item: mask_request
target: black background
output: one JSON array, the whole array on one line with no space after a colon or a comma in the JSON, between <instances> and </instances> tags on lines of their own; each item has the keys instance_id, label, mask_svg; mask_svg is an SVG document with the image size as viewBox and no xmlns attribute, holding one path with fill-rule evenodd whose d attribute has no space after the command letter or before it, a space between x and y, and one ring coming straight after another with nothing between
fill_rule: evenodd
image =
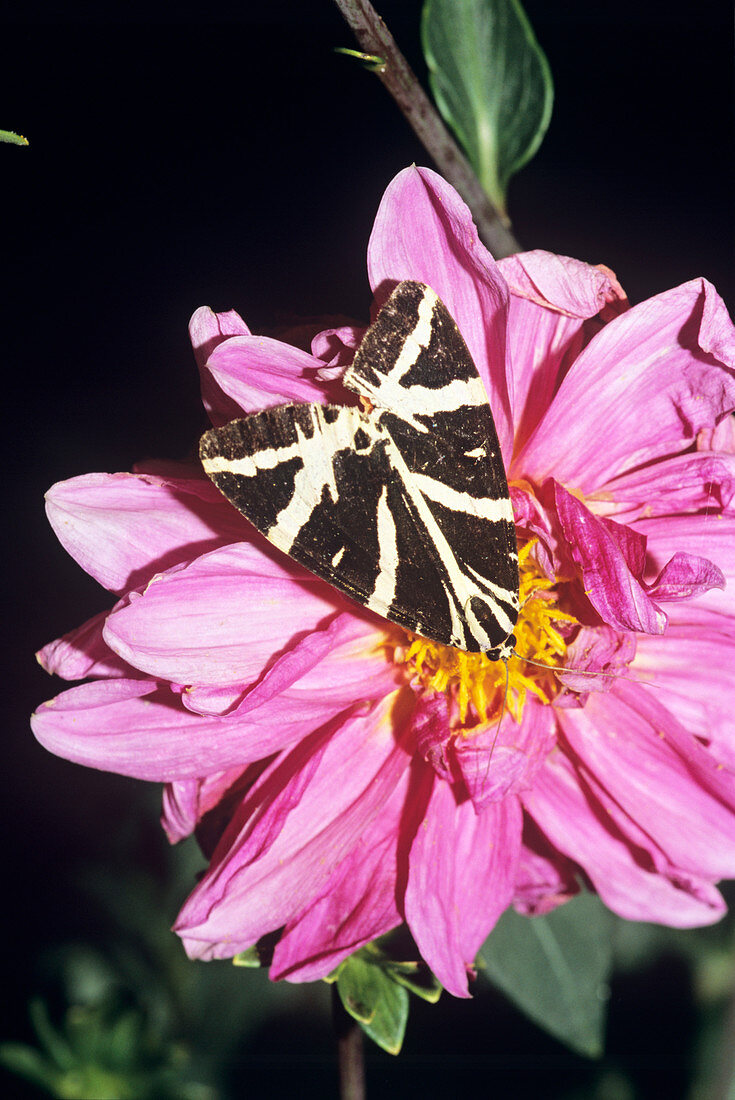
<instances>
[{"instance_id":1,"label":"black background","mask_svg":"<svg viewBox=\"0 0 735 1100\"><path fill-rule=\"evenodd\" d=\"M33 651L111 602L60 549L44 518L42 494L52 482L93 470L124 470L141 457L182 457L203 425L186 325L197 305L238 309L254 331L301 315L368 315L365 246L382 190L402 166L431 163L375 78L332 50L355 43L329 0L274 4L71 4L29 5L5 22L0 87L0 126L26 133L31 148L0 146L3 376L5 383L4 515L8 556L5 573L6 713L3 796L6 967L2 1035L25 1033L25 1000L37 987L36 961L53 943L95 935L94 920L68 885L67 868L105 856L111 836L137 799L140 785L73 766L43 753L27 729L30 710L58 689L34 663ZM510 186L510 209L517 235L525 247L544 248L612 266L634 302L700 274L712 279L733 311L732 57L729 6L640 3L529 3L525 6L555 75L556 98L551 127L538 155ZM485 1088L515 1072L514 1096L539 1089L506 1029L470 1004L445 1008L445 1024L410 1024L431 1029L432 1069L420 1080L424 1095L443 1095L443 1071L454 1090L480 1080ZM421 77L417 0L385 0L378 7ZM419 1084L425 1029L411 1059L383 1068L396 1090ZM553 1044L533 1033L534 1057L553 1069L546 1094L555 1096L564 1067ZM140 856L155 865L155 819L150 820L150 850ZM289 1062L289 1038L283 1037L280 1058ZM572 1059L578 1085L586 1072Z\"/></svg>"}]
</instances>

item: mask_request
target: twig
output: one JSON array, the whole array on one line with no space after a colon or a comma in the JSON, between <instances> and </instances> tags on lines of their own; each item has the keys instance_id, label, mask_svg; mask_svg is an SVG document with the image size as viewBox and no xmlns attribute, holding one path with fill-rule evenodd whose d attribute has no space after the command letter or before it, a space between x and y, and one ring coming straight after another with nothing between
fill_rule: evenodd
<instances>
[{"instance_id":1,"label":"twig","mask_svg":"<svg viewBox=\"0 0 735 1100\"><path fill-rule=\"evenodd\" d=\"M332 1018L338 1049L340 1089L340 1100L365 1100L365 1075L363 1034L358 1022L343 1008L336 982L332 986Z\"/></svg>"},{"instance_id":2,"label":"twig","mask_svg":"<svg viewBox=\"0 0 735 1100\"><path fill-rule=\"evenodd\" d=\"M383 58L384 65L370 65L390 93L431 157L447 180L453 184L468 204L482 240L497 259L519 251L520 247L505 221L486 195L469 163L445 127L384 23L368 0L334 0L343 16L353 31L361 48L366 54Z\"/></svg>"}]
</instances>

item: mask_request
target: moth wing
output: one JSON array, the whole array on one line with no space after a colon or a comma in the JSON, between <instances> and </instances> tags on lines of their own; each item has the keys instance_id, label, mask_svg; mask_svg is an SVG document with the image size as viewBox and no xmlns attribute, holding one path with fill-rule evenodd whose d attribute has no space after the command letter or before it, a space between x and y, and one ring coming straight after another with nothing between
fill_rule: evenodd
<instances>
[{"instance_id":1,"label":"moth wing","mask_svg":"<svg viewBox=\"0 0 735 1100\"><path fill-rule=\"evenodd\" d=\"M410 629L417 629L417 611L409 600L421 598L427 634L450 645L453 634L447 619L446 600L432 610L431 592L444 591L434 563L426 558L424 537L416 529L416 516L398 480L391 458L391 442L386 431L359 408L287 404L207 431L201 439L200 453L204 470L224 496L276 547L357 602ZM404 562L402 576L411 576L411 582L403 587L404 599L397 599L399 562Z\"/></svg>"}]
</instances>

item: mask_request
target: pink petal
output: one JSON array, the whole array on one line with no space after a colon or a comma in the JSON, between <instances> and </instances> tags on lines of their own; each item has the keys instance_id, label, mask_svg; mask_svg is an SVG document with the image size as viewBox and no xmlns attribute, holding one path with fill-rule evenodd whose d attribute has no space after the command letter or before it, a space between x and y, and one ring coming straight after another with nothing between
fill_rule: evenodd
<instances>
[{"instance_id":1,"label":"pink petal","mask_svg":"<svg viewBox=\"0 0 735 1100\"><path fill-rule=\"evenodd\" d=\"M217 313L207 306L197 308L189 323L189 333L197 364L201 369L217 345L234 336L248 334L250 330L235 310Z\"/></svg>"},{"instance_id":2,"label":"pink petal","mask_svg":"<svg viewBox=\"0 0 735 1100\"><path fill-rule=\"evenodd\" d=\"M553 709L529 699L525 706L521 723L517 723L507 714L499 726L495 722L481 733L456 738L454 742L454 755L477 813L493 802L497 802L532 785L533 779L555 742L555 721Z\"/></svg>"},{"instance_id":3,"label":"pink petal","mask_svg":"<svg viewBox=\"0 0 735 1100\"><path fill-rule=\"evenodd\" d=\"M519 912L529 916L546 914L569 900L579 892L579 869L552 847L531 819L527 818L524 823L523 841L519 857L513 902L514 906Z\"/></svg>"},{"instance_id":4,"label":"pink petal","mask_svg":"<svg viewBox=\"0 0 735 1100\"><path fill-rule=\"evenodd\" d=\"M198 828L197 841L206 854L205 834L211 831L213 825L217 842L228 824L245 792L258 778L265 766L261 760L252 765L244 767L238 764L221 772L216 772L203 778L179 780L168 783L164 786L161 823L172 845L190 835Z\"/></svg>"},{"instance_id":5,"label":"pink petal","mask_svg":"<svg viewBox=\"0 0 735 1100\"><path fill-rule=\"evenodd\" d=\"M653 687L662 704L677 717L679 723L709 745L713 756L724 764L735 767L735 710L731 704L735 694L735 626L731 623L730 637L718 631L720 619L715 615L705 615L700 623L676 622L679 611L686 616L690 610L686 605L672 612L672 620L664 636L640 638L632 676Z\"/></svg>"},{"instance_id":6,"label":"pink petal","mask_svg":"<svg viewBox=\"0 0 735 1100\"><path fill-rule=\"evenodd\" d=\"M675 872L661 873L653 862L650 843L629 819L625 833L575 771L563 754L556 753L548 758L546 766L537 776L533 789L522 796L524 805L547 838L561 853L582 867L605 904L624 919L652 921L678 927L692 927L716 922L725 912L725 905L716 889L705 880Z\"/></svg>"},{"instance_id":7,"label":"pink petal","mask_svg":"<svg viewBox=\"0 0 735 1100\"><path fill-rule=\"evenodd\" d=\"M592 497L596 514L609 514L619 521L629 523L635 518L727 508L735 495L735 455L700 451L676 456L622 476L614 481L598 498Z\"/></svg>"},{"instance_id":8,"label":"pink petal","mask_svg":"<svg viewBox=\"0 0 735 1100\"><path fill-rule=\"evenodd\" d=\"M735 876L735 814L711 790L717 762L699 757L692 736L689 745L674 718L648 694L647 689L621 679L611 693L592 697L583 709L565 711L558 717L567 740L586 769L595 777L615 803L645 831L672 864L692 874L714 879ZM732 786L732 776L721 778Z\"/></svg>"},{"instance_id":9,"label":"pink petal","mask_svg":"<svg viewBox=\"0 0 735 1100\"><path fill-rule=\"evenodd\" d=\"M217 347L209 358L203 373L203 387L208 395L210 416L215 425L220 425L243 415L285 403L326 403L331 393L319 380L316 374L324 364L306 352L271 338L260 336L241 336L228 340ZM342 404L348 403L346 393L341 387L337 393Z\"/></svg>"},{"instance_id":10,"label":"pink petal","mask_svg":"<svg viewBox=\"0 0 735 1100\"><path fill-rule=\"evenodd\" d=\"M509 322L509 349L513 370L513 384L516 450L520 449L544 415L561 380L592 334L601 326L599 320L594 328L584 323L599 314L606 305L619 299L622 292L610 273L571 258L538 250L508 257L499 261L498 266L511 291ZM516 475L511 464L511 477Z\"/></svg>"},{"instance_id":11,"label":"pink petal","mask_svg":"<svg viewBox=\"0 0 735 1100\"><path fill-rule=\"evenodd\" d=\"M195 686L185 692L182 699L187 708L201 714L225 714L242 716L278 698L281 709L291 705L295 715L321 707L330 716L360 700L380 699L405 680L401 668L385 659L380 649L386 641L383 629L371 629L370 625L350 613L343 613L334 617L301 638L270 666L254 687L245 684L233 685Z\"/></svg>"},{"instance_id":12,"label":"pink petal","mask_svg":"<svg viewBox=\"0 0 735 1100\"><path fill-rule=\"evenodd\" d=\"M311 346L312 355L328 365L321 367L318 373L319 378L323 380L327 378L340 378L345 369L352 361L366 331L365 326L359 327L352 325L331 329L327 329L317 334L312 341Z\"/></svg>"},{"instance_id":13,"label":"pink petal","mask_svg":"<svg viewBox=\"0 0 735 1100\"><path fill-rule=\"evenodd\" d=\"M414 779L411 770L406 770L378 815L369 823L364 834L331 876L318 898L311 902L288 924L275 949L270 975L273 980L310 981L325 977L345 958L360 947L397 926L402 920L396 898L399 875L399 839L407 830L407 806L415 803L416 795Z\"/></svg>"},{"instance_id":14,"label":"pink petal","mask_svg":"<svg viewBox=\"0 0 735 1100\"><path fill-rule=\"evenodd\" d=\"M711 428L735 407L735 381L731 370L735 357L735 333L721 299L707 281L696 280L644 302L612 320L587 346L564 379L542 423L517 457L516 467L539 484L549 475L588 494L628 470L686 449L703 429ZM604 445L600 445L600 431L604 429Z\"/></svg>"},{"instance_id":15,"label":"pink petal","mask_svg":"<svg viewBox=\"0 0 735 1100\"><path fill-rule=\"evenodd\" d=\"M658 576L648 588L650 596L662 601L668 601L689 599L715 588L725 590L726 580L721 570L707 559L680 551L675 554L663 568Z\"/></svg>"},{"instance_id":16,"label":"pink petal","mask_svg":"<svg viewBox=\"0 0 735 1100\"><path fill-rule=\"evenodd\" d=\"M371 286L382 303L397 283L406 278L429 284L443 301L460 329L475 362L488 395L502 451L507 463L512 453L512 423L509 380L506 376L506 331L508 304L508 290L491 255L480 242L469 211L452 187L430 169L411 167L400 172L387 188L378 211L368 248L368 269Z\"/></svg>"},{"instance_id":17,"label":"pink petal","mask_svg":"<svg viewBox=\"0 0 735 1100\"><path fill-rule=\"evenodd\" d=\"M585 594L606 624L622 629L662 634L666 624L666 616L649 597L641 583L631 571L631 565L640 573L643 563L640 548L633 539L626 538L627 534L634 535L630 530L595 517L579 500L557 484L555 488L558 515L574 561L582 571Z\"/></svg>"},{"instance_id":18,"label":"pink petal","mask_svg":"<svg viewBox=\"0 0 735 1100\"><path fill-rule=\"evenodd\" d=\"M458 805L450 784L436 780L424 819L417 831L411 850L405 900L406 920L422 956L443 986L457 997L469 997L467 970L472 967L477 952L500 915L510 903L520 845L522 818L518 801L512 797L491 805L478 815L469 801Z\"/></svg>"},{"instance_id":19,"label":"pink petal","mask_svg":"<svg viewBox=\"0 0 735 1100\"><path fill-rule=\"evenodd\" d=\"M574 671L559 670L558 677L565 687L576 693L586 694L592 691L610 691L615 682L626 670L635 657L637 641L637 636L627 632L621 632L603 625L581 628L568 648L565 660L567 668ZM556 707L564 704L564 696L559 696L555 702Z\"/></svg>"},{"instance_id":20,"label":"pink petal","mask_svg":"<svg viewBox=\"0 0 735 1100\"><path fill-rule=\"evenodd\" d=\"M137 669L179 684L248 684L261 675L266 666L294 642L346 606L335 591L259 539L258 544L236 543L204 555L182 569L155 576L142 595L134 593L129 601L118 606L106 620L105 639L112 649Z\"/></svg>"},{"instance_id":21,"label":"pink petal","mask_svg":"<svg viewBox=\"0 0 735 1100\"><path fill-rule=\"evenodd\" d=\"M68 680L79 680L93 676L105 678L130 675L133 670L112 651L103 640L102 632L108 613L105 611L95 616L79 627L47 645L37 653L37 660L46 671Z\"/></svg>"},{"instance_id":22,"label":"pink petal","mask_svg":"<svg viewBox=\"0 0 735 1100\"><path fill-rule=\"evenodd\" d=\"M200 716L185 709L176 693L149 680L114 679L83 684L70 689L41 706L31 720L36 738L51 752L80 764L149 780L166 782L175 780L206 777L220 771L258 761L302 739L346 709L343 699L314 698L309 691L288 693L241 717Z\"/></svg>"},{"instance_id":23,"label":"pink petal","mask_svg":"<svg viewBox=\"0 0 735 1100\"><path fill-rule=\"evenodd\" d=\"M81 476L53 485L46 495L46 509L50 523L64 548L85 570L105 587L119 593L146 582L153 573L191 559L215 547L250 535L253 529L205 479L169 481L150 476L99 473Z\"/></svg>"},{"instance_id":24,"label":"pink petal","mask_svg":"<svg viewBox=\"0 0 735 1100\"><path fill-rule=\"evenodd\" d=\"M600 313L607 304L626 300L619 284L609 269L596 267L573 258L539 250L532 250L507 257L498 262L498 267L508 285L512 295L540 306L579 320L589 319Z\"/></svg>"},{"instance_id":25,"label":"pink petal","mask_svg":"<svg viewBox=\"0 0 735 1100\"><path fill-rule=\"evenodd\" d=\"M261 936L295 919L310 897L319 897L333 872L359 842L372 821L380 814L410 763L411 755L404 743L407 718L414 701L409 691L402 695L405 706L395 694L376 706L369 715L356 717L327 729L322 735L301 742L287 758L278 760L249 792L212 861L210 869L185 904L175 926L190 957L205 958L229 957L250 946Z\"/></svg>"},{"instance_id":26,"label":"pink petal","mask_svg":"<svg viewBox=\"0 0 735 1100\"><path fill-rule=\"evenodd\" d=\"M724 577L726 587L722 591L715 587L700 595L689 606L693 609L700 609L721 614L730 618L735 618L735 515L729 514L662 517L636 520L636 530L646 536L649 569L661 571L676 552L690 554L711 562L719 569ZM687 611L677 616L679 622L690 617ZM670 605L671 613L676 605Z\"/></svg>"}]
</instances>

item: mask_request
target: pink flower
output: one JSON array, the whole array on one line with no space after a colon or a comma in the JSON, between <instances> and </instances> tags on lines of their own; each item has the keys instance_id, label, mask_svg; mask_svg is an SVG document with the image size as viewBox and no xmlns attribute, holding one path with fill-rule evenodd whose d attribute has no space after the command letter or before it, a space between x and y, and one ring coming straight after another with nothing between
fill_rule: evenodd
<instances>
[{"instance_id":1,"label":"pink flower","mask_svg":"<svg viewBox=\"0 0 735 1100\"><path fill-rule=\"evenodd\" d=\"M92 474L53 486L48 495L48 516L64 547L117 598L115 607L40 651L43 666L67 679L87 679L39 708L32 724L47 748L79 763L166 783L163 821L172 841L196 831L211 855L209 870L182 908L176 928L192 958L229 957L280 929L270 975L298 982L322 977L360 946L406 921L423 956L447 990L468 996L468 971L482 942L507 905L529 914L548 912L587 883L618 915L684 927L715 922L725 907L714 883L735 873L735 585L735 435L728 415L735 406L735 332L711 285L698 279L629 309L612 272L536 251L495 263L479 241L467 210L452 189L429 170L402 171L384 195L369 246L368 267L377 307L401 278L426 282L441 296L463 333L486 386L508 470L519 537L523 610L516 634L522 656L587 672L555 672L515 657L509 663L508 712L497 733L506 675L505 666L416 639L357 607L269 546L194 467L166 463L119 475ZM339 401L341 372L363 332L347 325L316 336L312 354L249 332L238 316L200 309L191 321L205 404L214 424L285 401Z\"/></svg>"}]
</instances>

